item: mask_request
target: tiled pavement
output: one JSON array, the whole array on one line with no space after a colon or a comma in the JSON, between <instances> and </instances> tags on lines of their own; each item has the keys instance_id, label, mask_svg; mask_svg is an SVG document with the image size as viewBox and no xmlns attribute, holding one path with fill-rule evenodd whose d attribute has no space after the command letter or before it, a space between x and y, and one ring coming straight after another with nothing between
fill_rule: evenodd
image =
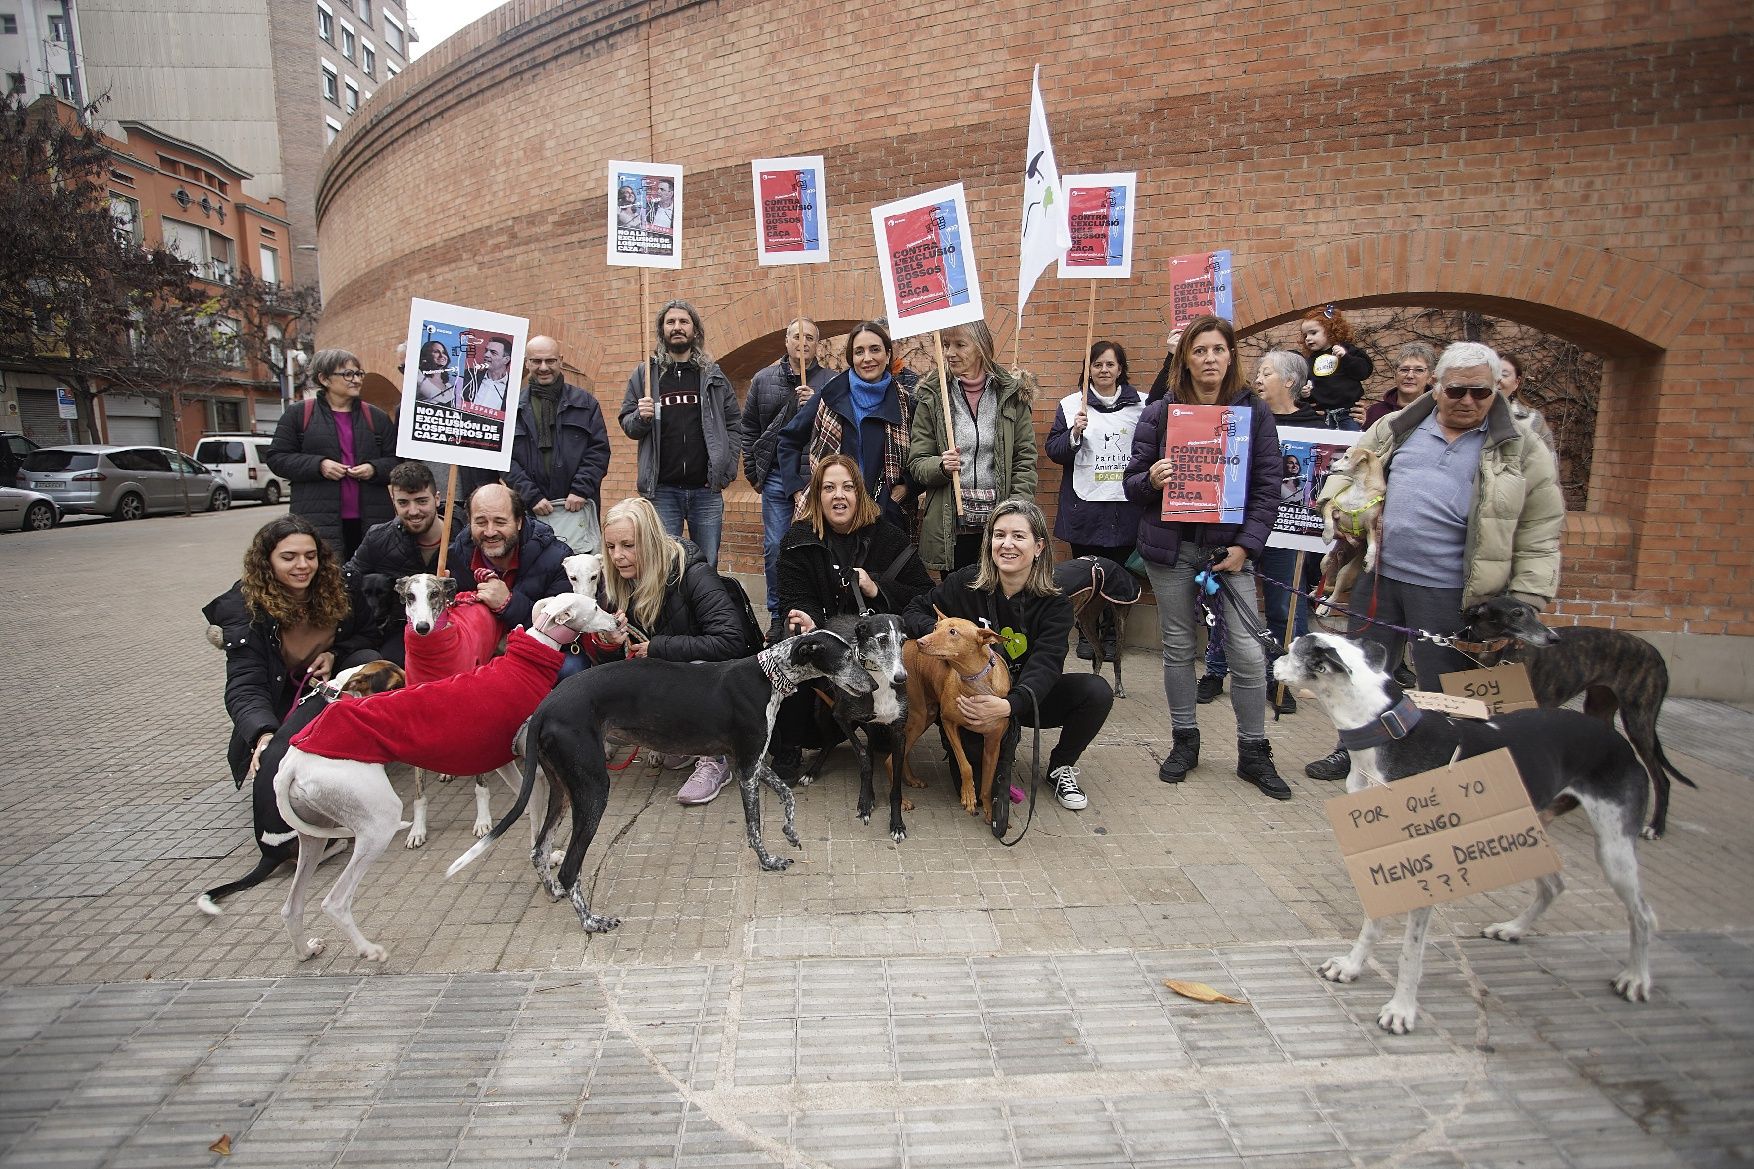
<instances>
[{"instance_id":1,"label":"tiled pavement","mask_svg":"<svg viewBox=\"0 0 1754 1169\"><path fill-rule=\"evenodd\" d=\"M536 893L521 832L454 880L442 870L470 842L468 785L440 789L427 849L386 855L358 898L361 925L392 951L384 969L339 945L298 967L277 918L283 878L232 899L218 920L194 912L193 895L253 865L246 803L224 777L219 655L203 641L197 607L231 582L247 535L273 512L244 507L227 514L0 538L0 1124L0 1164L219 1164L207 1144L228 1133L235 1164L356 1165L1566 1165L1735 1165L1754 1160L1754 897L1753 717L1715 704L1672 702L1665 744L1701 790L1677 788L1669 838L1641 849L1647 893L1661 918L1655 1002L1629 1007L1606 988L1625 951L1624 916L1594 867L1586 825L1561 821L1555 831L1570 887L1532 939L1517 947L1478 940L1478 926L1520 909L1521 890L1461 902L1437 914L1417 1034L1395 1039L1374 1027L1397 947L1354 987L1331 987L1312 972L1354 929L1357 911L1318 802L1333 790L1297 774L1332 734L1313 709L1269 727L1298 799L1277 805L1235 779L1227 701L1202 708L1207 759L1184 786L1154 780L1167 723L1151 655L1128 657L1131 693L1084 764L1092 808L1074 815L1046 800L1025 843L1005 850L954 806L932 749L917 752L932 779L901 846L854 818L848 765L800 794L801 862L783 875L759 873L744 843L734 800L683 810L669 798L681 775L636 767L620 775L592 855L593 907L625 918L618 932L586 938L568 909ZM1166 978L1202 981L1249 1001L1241 1006L1190 1003L1162 988Z\"/></svg>"}]
</instances>

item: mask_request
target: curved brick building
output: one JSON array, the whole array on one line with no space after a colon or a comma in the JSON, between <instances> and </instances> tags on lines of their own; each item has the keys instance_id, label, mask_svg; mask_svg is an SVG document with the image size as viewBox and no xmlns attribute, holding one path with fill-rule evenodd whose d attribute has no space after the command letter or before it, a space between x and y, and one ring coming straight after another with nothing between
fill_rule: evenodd
<instances>
[{"instance_id":1,"label":"curved brick building","mask_svg":"<svg viewBox=\"0 0 1754 1169\"><path fill-rule=\"evenodd\" d=\"M326 344L345 344L388 372L414 295L518 313L563 341L569 360L612 412L649 339L636 270L604 266L604 162L612 157L677 163L687 168L685 268L652 275L651 305L678 294L704 310L712 349L738 382L779 353L778 334L798 303L791 271L756 266L748 159L796 152L826 155L834 264L803 269L802 300L826 333L881 308L867 208L945 182L965 182L991 324L1009 354L1019 189L1031 67L1038 62L1062 171L1139 170L1140 223L1133 281L1100 286L1098 332L1126 343L1147 378L1162 356L1165 259L1214 246L1235 250L1237 324L1246 333L1283 324L1314 304L1464 307L1525 322L1584 344L1607 359L1587 511L1569 517L1559 618L1647 631L1670 655L1679 689L1748 694L1754 554L1754 405L1736 392L1754 355L1754 260L1749 73L1754 17L1738 0L1600 5L1479 0L1431 5L1272 3L1238 10L1223 2L917 5L896 12L832 0L637 5L614 0L518 0L435 48L380 92L329 151L318 191ZM1031 298L1022 361L1042 374L1041 434L1055 399L1077 380L1085 290L1048 275ZM725 553L734 569L759 564L759 508L742 484L732 493ZM633 451L610 423L619 445L606 493L631 492Z\"/></svg>"}]
</instances>

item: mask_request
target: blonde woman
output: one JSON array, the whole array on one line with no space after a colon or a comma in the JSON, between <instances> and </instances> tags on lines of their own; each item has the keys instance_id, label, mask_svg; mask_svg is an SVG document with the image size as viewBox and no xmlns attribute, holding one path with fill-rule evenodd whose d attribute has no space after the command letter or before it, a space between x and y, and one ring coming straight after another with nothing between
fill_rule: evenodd
<instances>
[{"instance_id":1,"label":"blonde woman","mask_svg":"<svg viewBox=\"0 0 1754 1169\"><path fill-rule=\"evenodd\" d=\"M923 491L924 500L920 531L920 556L928 568L942 573L978 562L986 524L997 504L1009 499L1033 499L1037 487L1036 446L1029 392L1022 382L997 366L992 335L985 324L978 321L943 331L943 347L950 380L950 425L947 433L937 371L927 374L915 389L910 434L908 475ZM960 471L962 514L951 494L952 474Z\"/></svg>"},{"instance_id":2,"label":"blonde woman","mask_svg":"<svg viewBox=\"0 0 1754 1169\"><path fill-rule=\"evenodd\" d=\"M742 618L720 578L693 543L668 536L652 502L638 497L621 501L607 511L602 527L602 548L607 567L604 588L610 604L618 612L616 632L599 636L599 644L621 650L630 658L648 657L673 661L729 661L745 654ZM730 774L723 757L701 757L676 798L684 805L706 804L714 800ZM678 768L688 761L685 757L665 757L665 766Z\"/></svg>"}]
</instances>

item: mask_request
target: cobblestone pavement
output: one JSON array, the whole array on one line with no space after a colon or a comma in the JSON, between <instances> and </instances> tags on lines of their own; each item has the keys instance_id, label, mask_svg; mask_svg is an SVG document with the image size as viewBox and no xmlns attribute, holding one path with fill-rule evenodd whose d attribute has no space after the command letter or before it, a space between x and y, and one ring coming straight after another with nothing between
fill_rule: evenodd
<instances>
[{"instance_id":1,"label":"cobblestone pavement","mask_svg":"<svg viewBox=\"0 0 1754 1169\"><path fill-rule=\"evenodd\" d=\"M225 775L221 656L205 642L198 607L234 580L244 542L273 509L0 536L0 824L0 1165L195 1165L221 1162L206 1146L227 1133L237 1165L779 1165L1574 1166L1739 1165L1754 1159L1754 897L1754 715L1717 704L1671 700L1664 744L1701 788L1676 788L1669 837L1640 849L1647 895L1661 917L1654 1002L1631 1007L1607 989L1626 949L1624 913L1596 870L1584 822L1554 826L1569 888L1532 938L1517 947L1479 940L1478 927L1521 909L1522 889L1477 897L1437 911L1417 1034L1391 1038L1375 1028L1397 947L1354 986L1330 986L1313 972L1356 929L1357 907L1319 805L1335 789L1300 776L1333 734L1313 708L1268 727L1297 798L1276 804L1236 779L1228 700L1206 706L1203 765L1180 787L1155 781L1168 727L1153 655L1128 655L1129 697L1083 763L1091 808L1070 814L1045 797L1027 841L1007 850L956 807L934 748L915 752L931 780L900 846L854 817L850 755L799 796L800 863L781 875L757 871L732 798L685 810L671 799L682 774L637 766L619 774L588 866L594 908L624 917L614 934L585 937L568 908L537 894L517 828L503 845L448 882L442 869L471 842L469 785L439 788L425 850L393 850L372 870L355 905L364 930L391 949L385 968L358 960L314 908L307 924L333 941L321 959L296 965L278 918L284 878L230 899L220 919L195 912L194 895L253 866L248 804ZM1165 978L1203 981L1247 1003L1195 1004L1163 988Z\"/></svg>"}]
</instances>

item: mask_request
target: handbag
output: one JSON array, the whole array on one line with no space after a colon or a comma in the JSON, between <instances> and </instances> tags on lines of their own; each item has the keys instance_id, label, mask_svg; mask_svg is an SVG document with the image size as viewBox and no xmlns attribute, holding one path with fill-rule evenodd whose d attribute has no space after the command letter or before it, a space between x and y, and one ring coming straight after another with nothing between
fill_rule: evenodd
<instances>
[{"instance_id":1,"label":"handbag","mask_svg":"<svg viewBox=\"0 0 1754 1169\"><path fill-rule=\"evenodd\" d=\"M543 519L554 531L557 537L567 544L574 553L598 553L601 543L601 530L597 516L597 504L593 501L587 500L577 512L567 511L564 507L564 501L554 501L554 510Z\"/></svg>"}]
</instances>

